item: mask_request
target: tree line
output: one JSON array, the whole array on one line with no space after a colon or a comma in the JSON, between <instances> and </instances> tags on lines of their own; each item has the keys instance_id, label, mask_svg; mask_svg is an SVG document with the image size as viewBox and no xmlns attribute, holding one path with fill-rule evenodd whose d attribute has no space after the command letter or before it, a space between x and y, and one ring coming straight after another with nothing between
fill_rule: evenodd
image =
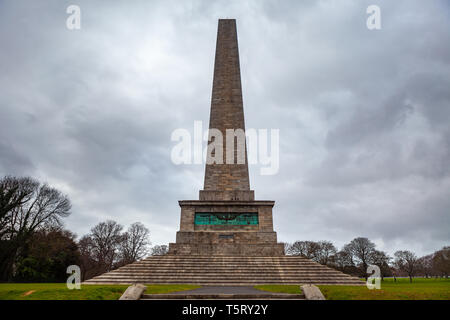
<instances>
[{"instance_id":1,"label":"tree line","mask_svg":"<svg viewBox=\"0 0 450 320\"><path fill-rule=\"evenodd\" d=\"M70 265L80 265L82 280L87 279L143 258L149 254L164 254L168 251L165 245L152 247L149 238L150 231L140 222L133 223L126 231L118 222L110 220L99 223L77 241L75 234L68 230L64 229L63 218L70 216L71 204L69 198L58 190L29 177L18 177L6 176L0 180L0 281L35 282L64 282L67 278L66 268Z\"/></svg>"},{"instance_id":2,"label":"tree line","mask_svg":"<svg viewBox=\"0 0 450 320\"><path fill-rule=\"evenodd\" d=\"M75 234L64 228L63 219L70 215L71 205L69 198L58 190L29 177L18 177L6 176L0 180L0 281L33 282L65 282L67 278L66 268L70 265L80 265L82 281L141 259L148 255L162 255L168 252L168 245L159 245L151 247L149 230L140 222L133 223L125 231L123 226L112 220L101 222L91 228L89 233L83 236L78 241ZM448 277L450 270L450 245L429 255L418 258L413 252L405 250L395 252L393 257L377 249L374 243L368 239L360 237L354 239L339 250L329 241L296 241L291 244L285 244L285 254L303 256L348 274L367 278L366 270L369 265L377 265L381 272L381 277L394 276L408 276L411 280L418 275L429 277L435 276Z\"/></svg>"},{"instance_id":3,"label":"tree line","mask_svg":"<svg viewBox=\"0 0 450 320\"><path fill-rule=\"evenodd\" d=\"M386 252L377 250L375 244L367 238L362 237L358 237L343 246L341 250L337 249L331 241L296 241L291 244L285 244L285 248L286 254L290 255L303 256L316 262L330 267L351 275L368 278L367 269L369 265L377 265L380 269L380 278L405 276L409 277L410 281L416 276L433 277L448 277L450 273L450 246L446 246L439 250L431 254L421 257L417 257L415 253L407 250L400 250L395 252L393 257L389 256Z\"/></svg>"}]
</instances>

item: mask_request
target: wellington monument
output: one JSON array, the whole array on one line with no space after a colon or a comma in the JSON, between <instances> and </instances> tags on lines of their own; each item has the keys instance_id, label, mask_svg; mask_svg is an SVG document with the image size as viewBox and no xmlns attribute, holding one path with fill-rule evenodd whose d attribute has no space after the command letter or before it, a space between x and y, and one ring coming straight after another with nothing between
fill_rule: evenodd
<instances>
[{"instance_id":1,"label":"wellington monument","mask_svg":"<svg viewBox=\"0 0 450 320\"><path fill-rule=\"evenodd\" d=\"M249 174L245 139L234 138L230 140L226 138L219 149L210 150L212 157L222 154L223 161L207 161L205 172L204 187L199 193L199 200L188 200L178 201L181 208L180 228L176 236L176 243L169 243L169 251L167 255L153 256L90 279L84 283L167 283L211 285L299 284L335 284L358 285L365 284L358 279L299 256L285 256L284 243L277 243L277 235L273 228L272 209L275 201L255 200L254 191L250 189ZM227 129L244 132L245 128L236 24L235 19L220 19L218 26L209 129L220 131L225 138ZM224 158L233 159L231 163Z\"/></svg>"},{"instance_id":2,"label":"wellington monument","mask_svg":"<svg viewBox=\"0 0 450 320\"><path fill-rule=\"evenodd\" d=\"M208 150L207 156L221 154L219 162L207 161L205 172L204 189L199 192L199 200L180 201L181 211L180 229L177 233L176 242L170 244L169 254L220 255L269 256L277 256L284 255L284 244L277 242L276 232L273 231L272 214L273 201L254 201L254 192L250 187L245 138L245 134L231 143L226 130L245 132L244 116L236 25L235 19L219 20L216 50L209 129L220 131L222 137L227 137L220 146L221 150ZM227 161L226 156L234 162ZM240 155L243 161L239 161Z\"/></svg>"}]
</instances>

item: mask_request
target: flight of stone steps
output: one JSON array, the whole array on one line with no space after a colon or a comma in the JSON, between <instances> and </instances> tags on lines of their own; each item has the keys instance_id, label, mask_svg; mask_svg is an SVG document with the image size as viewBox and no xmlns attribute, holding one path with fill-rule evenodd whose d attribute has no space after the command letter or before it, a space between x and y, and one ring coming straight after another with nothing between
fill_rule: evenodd
<instances>
[{"instance_id":1,"label":"flight of stone steps","mask_svg":"<svg viewBox=\"0 0 450 320\"><path fill-rule=\"evenodd\" d=\"M83 282L87 284L131 284L135 283L152 284L185 284L208 285L244 286L263 284L292 284L296 285L305 284L356 285L365 285L358 278L350 276L302 257L294 256L262 257L227 256L199 256L166 255L162 256L152 256L145 259L125 266Z\"/></svg>"}]
</instances>

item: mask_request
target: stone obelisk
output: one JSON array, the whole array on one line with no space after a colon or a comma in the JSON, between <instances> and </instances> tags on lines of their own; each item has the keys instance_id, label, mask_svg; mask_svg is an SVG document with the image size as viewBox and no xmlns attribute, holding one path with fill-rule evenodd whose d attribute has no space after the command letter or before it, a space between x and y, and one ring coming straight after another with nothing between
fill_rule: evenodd
<instances>
[{"instance_id":1,"label":"stone obelisk","mask_svg":"<svg viewBox=\"0 0 450 320\"><path fill-rule=\"evenodd\" d=\"M231 130L245 132L245 128L242 93L239 57L236 23L235 19L220 19L218 27L212 95L209 128L219 130L223 136L222 163L216 163L206 164L205 173L204 190L200 191L200 200L254 200L253 192L250 192L250 187L245 138L241 140L233 138L232 145L226 131ZM233 152L230 158L233 162L227 161L227 152ZM239 152L241 152L243 163L238 161Z\"/></svg>"},{"instance_id":2,"label":"stone obelisk","mask_svg":"<svg viewBox=\"0 0 450 320\"><path fill-rule=\"evenodd\" d=\"M211 141L209 147L218 138L211 136L211 132L215 130L220 132L223 139L221 144L215 146L207 158L216 160L206 163L204 189L199 192L199 200L190 200L178 201L181 208L180 229L177 233L176 243L169 243L169 254L184 255L232 255L255 256L277 256L284 255L284 245L277 242L277 235L273 230L272 209L275 201L254 201L254 191L250 189L245 136L245 129L236 22L234 19L219 19L218 27L211 106L209 127ZM227 134L231 130L231 139Z\"/></svg>"}]
</instances>

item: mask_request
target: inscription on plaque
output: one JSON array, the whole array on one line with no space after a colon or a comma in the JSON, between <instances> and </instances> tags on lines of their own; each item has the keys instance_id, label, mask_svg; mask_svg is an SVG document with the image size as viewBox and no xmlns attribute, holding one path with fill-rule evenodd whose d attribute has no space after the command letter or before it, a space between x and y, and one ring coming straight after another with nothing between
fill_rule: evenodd
<instances>
[{"instance_id":1,"label":"inscription on plaque","mask_svg":"<svg viewBox=\"0 0 450 320\"><path fill-rule=\"evenodd\" d=\"M195 213L195 217L194 221L195 225L258 225L258 213L219 213L199 212Z\"/></svg>"}]
</instances>

